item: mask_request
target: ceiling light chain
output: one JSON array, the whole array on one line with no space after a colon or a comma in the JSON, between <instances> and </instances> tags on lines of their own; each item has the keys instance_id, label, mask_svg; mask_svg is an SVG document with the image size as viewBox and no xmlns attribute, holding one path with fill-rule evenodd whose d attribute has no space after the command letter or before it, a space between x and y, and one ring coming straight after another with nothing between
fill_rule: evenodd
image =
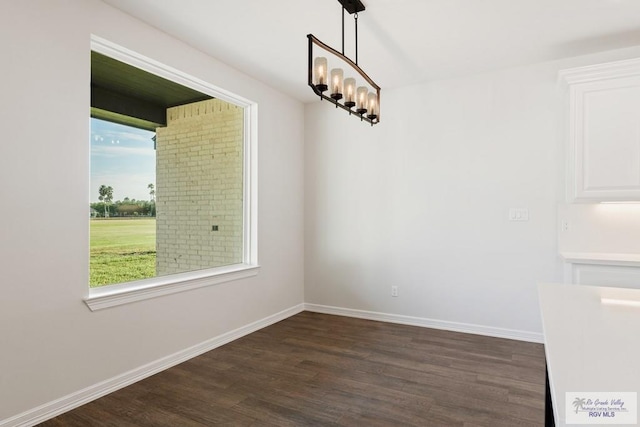
<instances>
[{"instance_id":1,"label":"ceiling light chain","mask_svg":"<svg viewBox=\"0 0 640 427\"><path fill-rule=\"evenodd\" d=\"M343 5L342 10L342 54L345 55L345 8Z\"/></svg>"},{"instance_id":2,"label":"ceiling light chain","mask_svg":"<svg viewBox=\"0 0 640 427\"><path fill-rule=\"evenodd\" d=\"M355 33L355 64L358 65L358 13L356 12L354 13ZM342 10L342 55L345 55L345 11L346 9L343 5Z\"/></svg>"},{"instance_id":3,"label":"ceiling light chain","mask_svg":"<svg viewBox=\"0 0 640 427\"><path fill-rule=\"evenodd\" d=\"M328 100L351 114L355 114L362 121L366 121L373 125L380 122L380 87L368 77L364 71L358 66L358 12L366 10L360 0L338 0L342 5L342 54L325 44L311 34L307 36L309 41L308 72L308 84L320 98ZM345 47L344 38L344 10L354 15L355 29L355 63L344 54ZM314 45L333 55L332 60L348 65L366 81L365 85L357 86L355 78L351 77L344 79L344 72L342 68L336 67L329 72L327 58L322 56L314 57L313 52ZM329 97L323 93L331 88Z\"/></svg>"},{"instance_id":4,"label":"ceiling light chain","mask_svg":"<svg viewBox=\"0 0 640 427\"><path fill-rule=\"evenodd\" d=\"M358 64L358 12L354 13L355 33L355 62L357 66Z\"/></svg>"}]
</instances>

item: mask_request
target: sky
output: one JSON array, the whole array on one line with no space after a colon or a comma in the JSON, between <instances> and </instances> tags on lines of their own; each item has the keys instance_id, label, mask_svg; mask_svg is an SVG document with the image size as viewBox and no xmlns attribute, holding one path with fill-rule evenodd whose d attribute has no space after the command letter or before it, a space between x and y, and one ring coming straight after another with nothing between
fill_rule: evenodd
<instances>
[{"instance_id":1,"label":"sky","mask_svg":"<svg viewBox=\"0 0 640 427\"><path fill-rule=\"evenodd\" d=\"M148 185L155 182L156 155L153 140L154 132L139 129L91 118L91 165L90 202L98 202L99 195L98 190L101 185L111 186L113 190L113 201L122 200L126 197L139 200L150 200Z\"/></svg>"}]
</instances>

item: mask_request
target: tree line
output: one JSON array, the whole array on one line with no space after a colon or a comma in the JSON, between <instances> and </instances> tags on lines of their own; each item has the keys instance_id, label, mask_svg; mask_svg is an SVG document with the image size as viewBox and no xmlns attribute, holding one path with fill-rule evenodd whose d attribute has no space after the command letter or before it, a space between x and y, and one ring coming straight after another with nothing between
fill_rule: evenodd
<instances>
[{"instance_id":1,"label":"tree line","mask_svg":"<svg viewBox=\"0 0 640 427\"><path fill-rule=\"evenodd\" d=\"M149 188L150 200L142 200L130 199L126 197L122 200L113 201L113 189L111 186L101 185L99 189L99 202L90 203L91 213L91 217L102 217L106 218L111 217L136 216L150 216L155 217L156 213L155 196L155 189L154 184L150 184L146 187Z\"/></svg>"}]
</instances>

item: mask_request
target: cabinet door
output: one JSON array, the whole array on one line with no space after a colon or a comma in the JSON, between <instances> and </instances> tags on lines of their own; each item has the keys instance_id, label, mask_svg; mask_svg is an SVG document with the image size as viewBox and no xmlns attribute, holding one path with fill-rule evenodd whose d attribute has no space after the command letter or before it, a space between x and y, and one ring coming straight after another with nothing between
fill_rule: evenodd
<instances>
[{"instance_id":1,"label":"cabinet door","mask_svg":"<svg viewBox=\"0 0 640 427\"><path fill-rule=\"evenodd\" d=\"M587 78L577 78L580 69L572 70L573 81L569 81L570 110L569 115L569 196L572 201L640 201L640 61L624 61L619 63L604 64L600 66L585 67ZM596 72L603 68L606 72ZM616 70L616 64L621 67ZM635 68L629 65L637 64Z\"/></svg>"}]
</instances>

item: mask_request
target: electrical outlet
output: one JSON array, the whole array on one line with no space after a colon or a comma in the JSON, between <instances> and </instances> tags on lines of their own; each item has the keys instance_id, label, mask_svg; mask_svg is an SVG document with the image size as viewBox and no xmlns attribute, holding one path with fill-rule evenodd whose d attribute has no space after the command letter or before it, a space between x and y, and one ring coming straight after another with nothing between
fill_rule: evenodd
<instances>
[{"instance_id":1,"label":"electrical outlet","mask_svg":"<svg viewBox=\"0 0 640 427\"><path fill-rule=\"evenodd\" d=\"M569 222L567 220L563 220L561 225L562 229L562 231L568 231L569 229Z\"/></svg>"},{"instance_id":2,"label":"electrical outlet","mask_svg":"<svg viewBox=\"0 0 640 427\"><path fill-rule=\"evenodd\" d=\"M392 286L391 289L391 296L394 297L398 297L398 286Z\"/></svg>"}]
</instances>

